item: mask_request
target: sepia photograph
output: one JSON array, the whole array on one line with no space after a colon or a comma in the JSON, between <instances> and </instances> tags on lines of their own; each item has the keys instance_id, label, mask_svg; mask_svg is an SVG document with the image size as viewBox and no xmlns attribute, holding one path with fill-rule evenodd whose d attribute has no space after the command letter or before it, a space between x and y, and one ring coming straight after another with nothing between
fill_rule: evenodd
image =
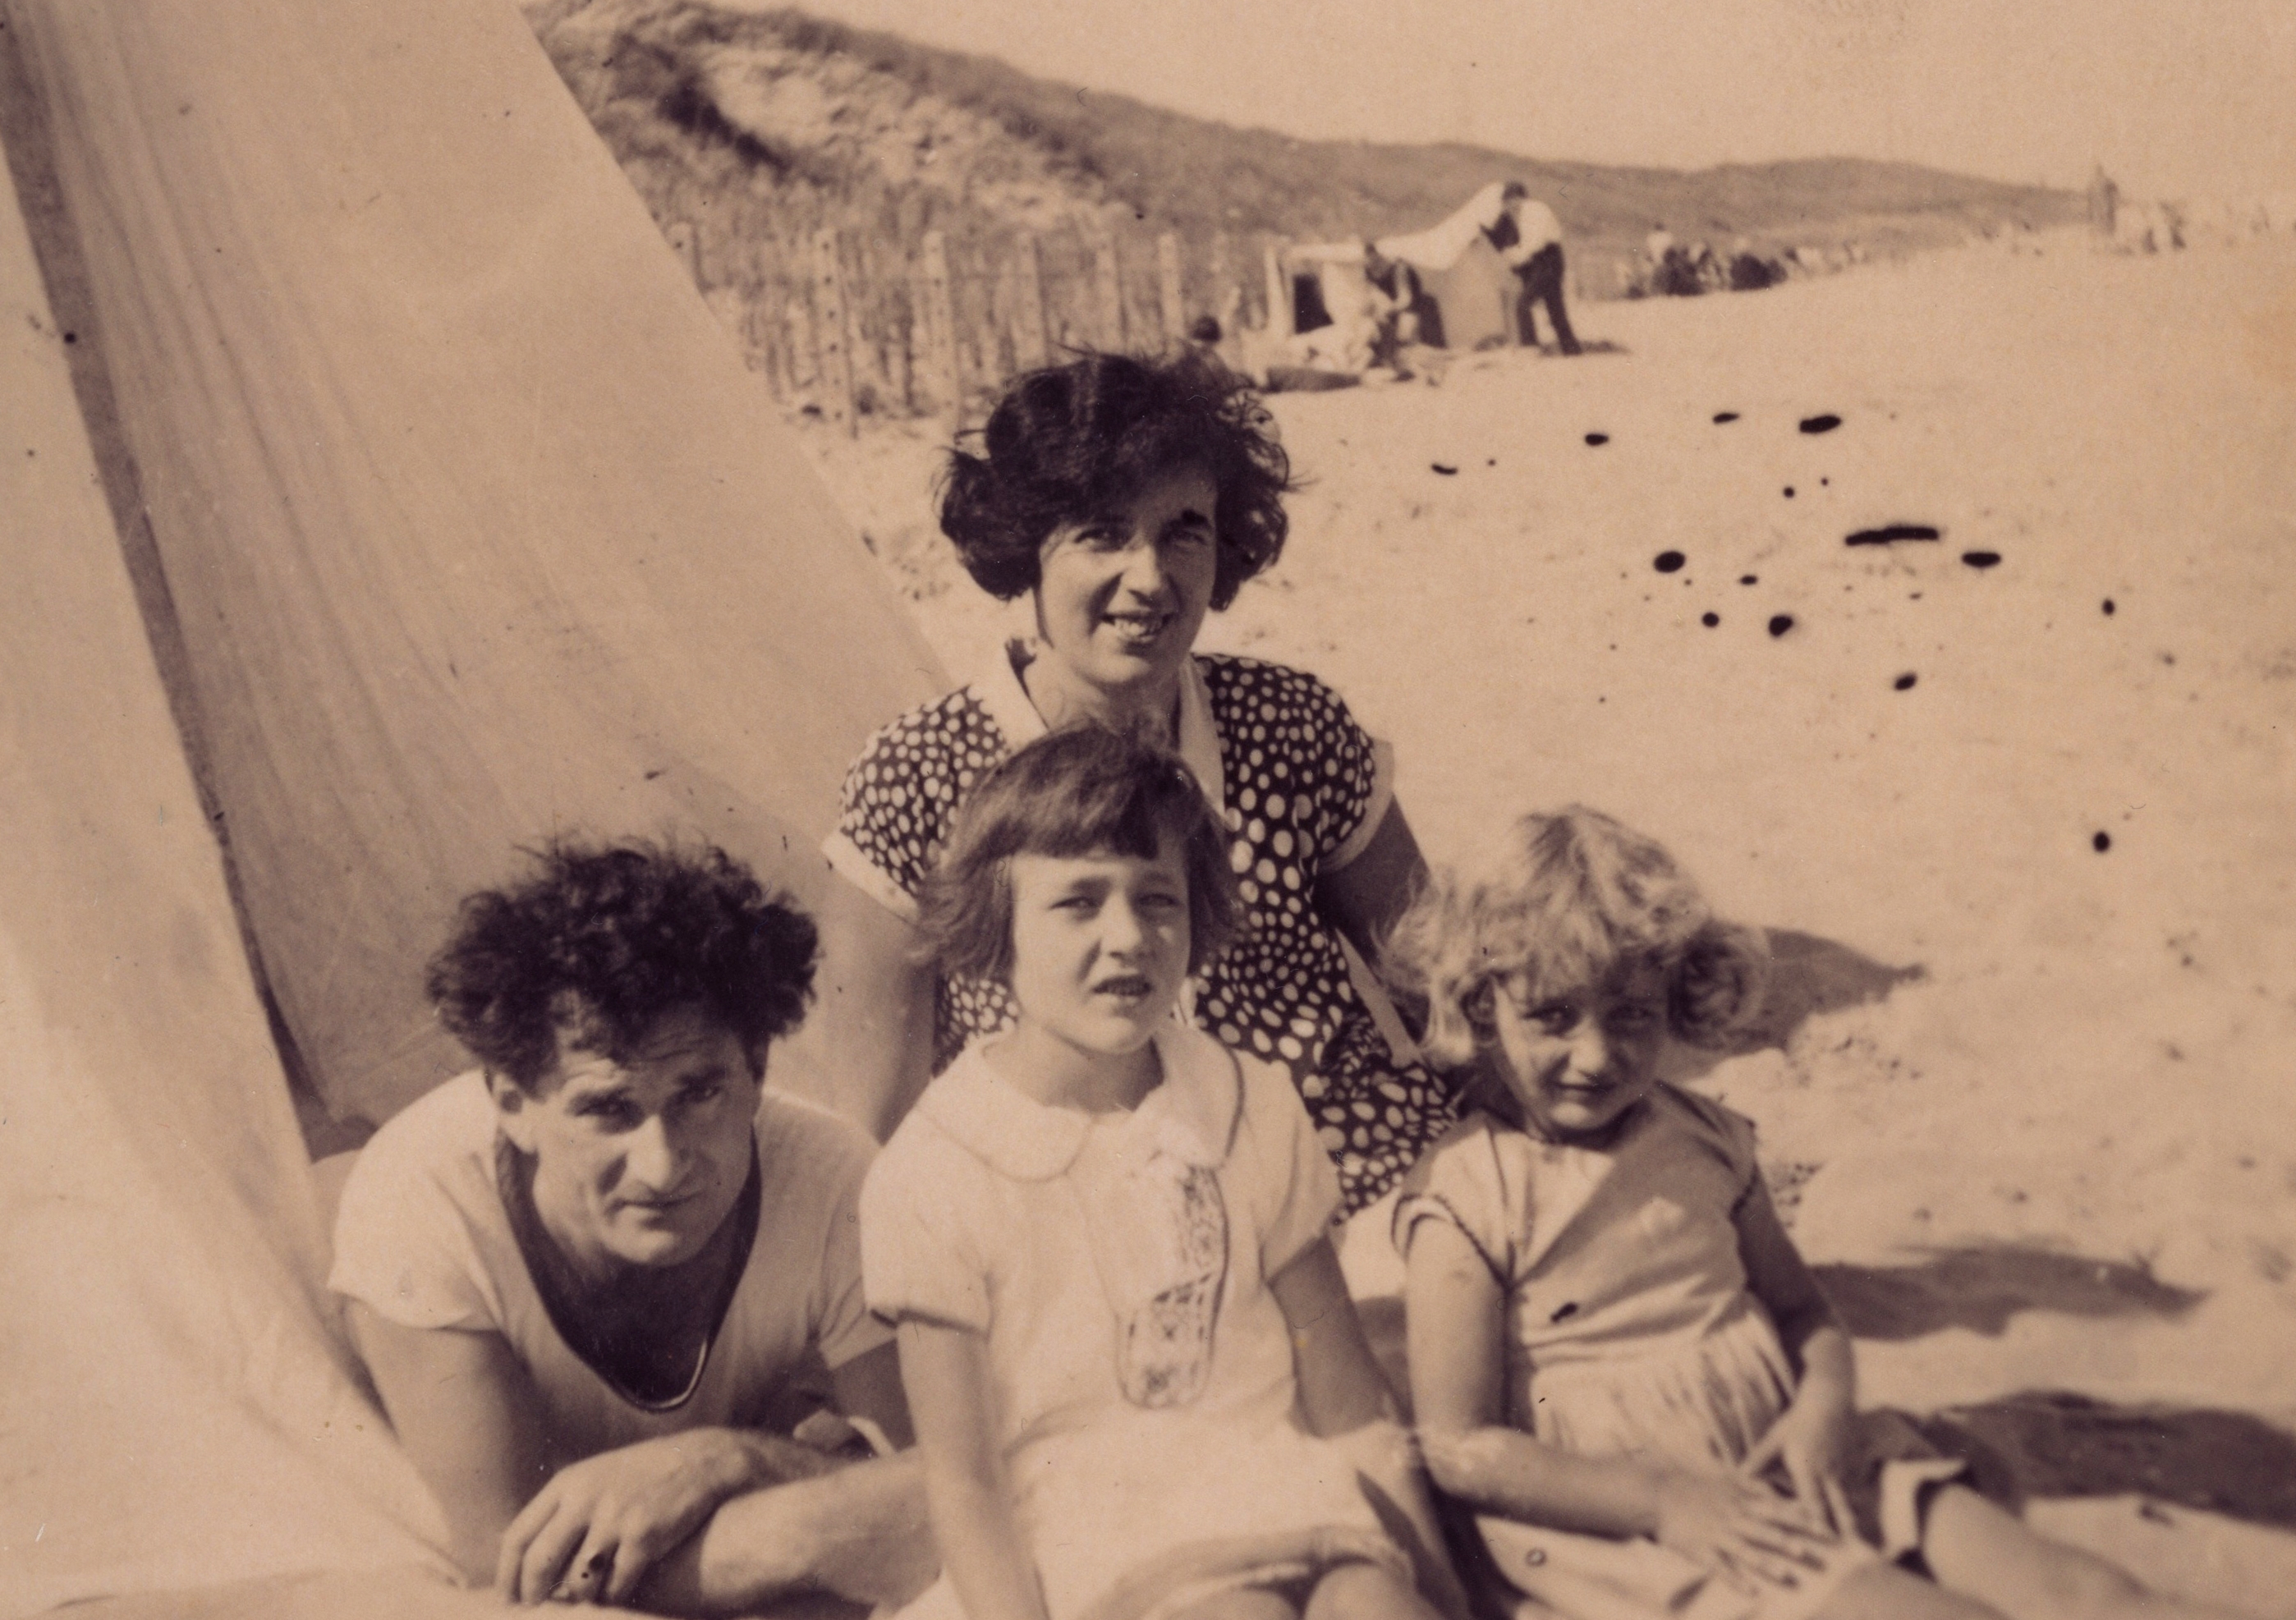
<instances>
[{"instance_id":1,"label":"sepia photograph","mask_svg":"<svg viewBox=\"0 0 2296 1620\"><path fill-rule=\"evenodd\" d=\"M2296 1620L2296 12L2276 0L1660 0L1652 6L1215 0L0 0L0 1620L472 1620L538 1607L837 1620Z\"/></svg>"}]
</instances>

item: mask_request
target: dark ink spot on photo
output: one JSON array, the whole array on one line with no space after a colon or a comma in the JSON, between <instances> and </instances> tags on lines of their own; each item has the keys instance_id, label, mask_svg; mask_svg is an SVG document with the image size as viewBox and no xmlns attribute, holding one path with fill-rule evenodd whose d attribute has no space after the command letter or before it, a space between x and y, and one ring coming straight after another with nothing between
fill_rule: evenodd
<instances>
[{"instance_id":1,"label":"dark ink spot on photo","mask_svg":"<svg viewBox=\"0 0 2296 1620\"><path fill-rule=\"evenodd\" d=\"M1739 420L1739 413L1733 411L1724 411L1716 413L1711 420L1717 425L1726 424Z\"/></svg>"},{"instance_id":2,"label":"dark ink spot on photo","mask_svg":"<svg viewBox=\"0 0 2296 1620\"><path fill-rule=\"evenodd\" d=\"M1911 524L1892 524L1852 532L1846 538L1845 544L1851 546L1890 544L1899 541L1934 542L1941 539L1941 531L1932 526Z\"/></svg>"},{"instance_id":3,"label":"dark ink spot on photo","mask_svg":"<svg viewBox=\"0 0 2296 1620\"><path fill-rule=\"evenodd\" d=\"M1585 441L1587 446L1598 447L1607 443L1610 437L1604 432L1589 432L1585 435Z\"/></svg>"},{"instance_id":4,"label":"dark ink spot on photo","mask_svg":"<svg viewBox=\"0 0 2296 1620\"><path fill-rule=\"evenodd\" d=\"M2093 849L2099 854L2105 853L2111 849L2112 841L2109 833L2100 830L2094 834L2091 841Z\"/></svg>"},{"instance_id":5,"label":"dark ink spot on photo","mask_svg":"<svg viewBox=\"0 0 2296 1620\"><path fill-rule=\"evenodd\" d=\"M1908 672L1898 675L1893 683L1894 691L1904 691L1913 689L1916 683L1917 678L1915 673Z\"/></svg>"},{"instance_id":6,"label":"dark ink spot on photo","mask_svg":"<svg viewBox=\"0 0 2296 1620\"><path fill-rule=\"evenodd\" d=\"M1457 467L1433 462L1431 466L1432 471L1444 476L1456 476L1458 470Z\"/></svg>"},{"instance_id":7,"label":"dark ink spot on photo","mask_svg":"<svg viewBox=\"0 0 2296 1620\"><path fill-rule=\"evenodd\" d=\"M1720 620L1719 616L1716 612L1709 611L1702 615L1701 622L1705 626L1710 628L1718 626Z\"/></svg>"},{"instance_id":8,"label":"dark ink spot on photo","mask_svg":"<svg viewBox=\"0 0 2296 1620\"><path fill-rule=\"evenodd\" d=\"M1685 565L1686 558L1681 551L1669 550L1658 553L1653 560L1653 569L1661 573L1672 573L1679 570Z\"/></svg>"},{"instance_id":9,"label":"dark ink spot on photo","mask_svg":"<svg viewBox=\"0 0 2296 1620\"><path fill-rule=\"evenodd\" d=\"M1841 424L1841 417L1833 413L1822 413L1800 420L1799 426L1801 432L1808 435L1823 434L1833 430Z\"/></svg>"},{"instance_id":10,"label":"dark ink spot on photo","mask_svg":"<svg viewBox=\"0 0 2296 1620\"><path fill-rule=\"evenodd\" d=\"M1793 627L1795 621L1792 615L1780 614L1772 617L1769 620L1767 626L1768 634L1775 638L1782 636Z\"/></svg>"},{"instance_id":11,"label":"dark ink spot on photo","mask_svg":"<svg viewBox=\"0 0 2296 1620\"><path fill-rule=\"evenodd\" d=\"M1984 550L1976 550L1963 552L1961 560L1964 563L1974 569L1986 569L1995 567L2002 560L2000 554L1995 552Z\"/></svg>"}]
</instances>

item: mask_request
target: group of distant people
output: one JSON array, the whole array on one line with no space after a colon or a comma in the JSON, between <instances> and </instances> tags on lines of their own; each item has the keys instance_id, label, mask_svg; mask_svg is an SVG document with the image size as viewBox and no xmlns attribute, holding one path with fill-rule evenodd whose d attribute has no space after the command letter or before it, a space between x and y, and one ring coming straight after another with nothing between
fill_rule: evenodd
<instances>
[{"instance_id":1,"label":"group of distant people","mask_svg":"<svg viewBox=\"0 0 2296 1620\"><path fill-rule=\"evenodd\" d=\"M478 1064L389 1121L363 1151L341 1198L332 1284L397 1434L440 1500L462 1567L509 1597L726 1614L828 1595L929 1620L1461 1620L1533 1596L1566 1615L2106 1616L2185 1615L2098 1560L2038 1537L1956 1430L1857 1408L1850 1341L1779 1222L1745 1117L1658 1077L1668 1041L1726 1042L1760 1002L1760 937L1721 920L1665 849L1607 816L1577 807L1508 821L1456 867L1430 871L1396 796L1393 759L1329 686L1302 670L1195 650L1200 627L1285 546L1292 469L1251 388L1198 352L1164 360L1097 354L1022 376L946 466L940 521L983 590L1033 602L1036 629L966 684L885 724L845 776L828 893L810 917L718 849L631 841L555 844L513 880L471 897L428 973L431 1001ZM1334 1240L1369 1223L1405 1259L1409 1389L1390 1388L1348 1293ZM767 1090L768 1051L819 1002L840 1114ZM1542 210L1510 210L1523 288L1570 340Z\"/></svg>"},{"instance_id":2,"label":"group of distant people","mask_svg":"<svg viewBox=\"0 0 2296 1620\"><path fill-rule=\"evenodd\" d=\"M1630 269L1625 288L1629 297L1696 296L1709 292L1756 290L1782 282L1789 276L1789 265L1806 270L1811 267L1802 249L1792 249L1784 257L1767 257L1755 251L1747 238L1740 237L1726 256L1702 240L1685 246L1675 239L1662 220L1646 236L1639 259Z\"/></svg>"}]
</instances>

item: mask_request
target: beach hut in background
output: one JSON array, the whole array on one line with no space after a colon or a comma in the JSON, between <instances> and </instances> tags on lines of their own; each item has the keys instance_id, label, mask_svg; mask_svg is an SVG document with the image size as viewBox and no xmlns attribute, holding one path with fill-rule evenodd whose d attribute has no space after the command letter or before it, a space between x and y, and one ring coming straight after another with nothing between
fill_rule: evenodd
<instances>
[{"instance_id":1,"label":"beach hut in background","mask_svg":"<svg viewBox=\"0 0 2296 1620\"><path fill-rule=\"evenodd\" d=\"M1513 307L1517 280L1484 233L1497 218L1503 206L1501 184L1495 182L1477 192L1467 202L1439 224L1423 231L1382 238L1374 244L1383 255L1410 265L1418 276L1422 291L1420 309L1422 340L1436 347L1469 350L1515 340Z\"/></svg>"},{"instance_id":2,"label":"beach hut in background","mask_svg":"<svg viewBox=\"0 0 2296 1620\"><path fill-rule=\"evenodd\" d=\"M1493 182L1444 221L1425 230L1379 239L1372 244L1383 257L1407 265L1416 276L1419 292L1412 306L1419 342L1439 348L1472 349L1515 340L1513 299L1519 282L1484 233L1502 210L1502 185ZM1287 244L1275 250L1271 264L1271 307L1276 329L1267 359L1338 372L1358 372L1370 364L1373 331L1363 241Z\"/></svg>"}]
</instances>

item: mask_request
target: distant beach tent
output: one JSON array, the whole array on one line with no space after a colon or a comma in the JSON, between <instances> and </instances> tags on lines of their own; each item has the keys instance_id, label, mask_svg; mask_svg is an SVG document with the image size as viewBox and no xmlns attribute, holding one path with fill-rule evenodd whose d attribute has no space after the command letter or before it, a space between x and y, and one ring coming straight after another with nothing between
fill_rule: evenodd
<instances>
[{"instance_id":1,"label":"distant beach tent","mask_svg":"<svg viewBox=\"0 0 2296 1620\"><path fill-rule=\"evenodd\" d=\"M81 1600L123 1599L80 1615L400 1616L489 1612L480 1598L344 1572L442 1568L439 1518L332 1332L322 1231L284 1076L242 937L251 936L288 1035L335 1116L380 1120L457 1065L421 1005L418 972L461 892L504 873L515 846L562 832L699 830L808 894L841 771L870 726L945 686L934 662L512 5L457 0L0 0L0 134L16 185L0 184L0 1620Z\"/></svg>"},{"instance_id":2,"label":"distant beach tent","mask_svg":"<svg viewBox=\"0 0 2296 1620\"><path fill-rule=\"evenodd\" d=\"M1466 350L1513 340L1512 307L1517 281L1483 233L1496 222L1504 207L1501 183L1494 182L1477 192L1466 203L1438 225L1420 232L1382 239L1374 244L1382 255L1406 262L1418 273L1423 295L1421 322L1421 340L1435 346Z\"/></svg>"}]
</instances>

